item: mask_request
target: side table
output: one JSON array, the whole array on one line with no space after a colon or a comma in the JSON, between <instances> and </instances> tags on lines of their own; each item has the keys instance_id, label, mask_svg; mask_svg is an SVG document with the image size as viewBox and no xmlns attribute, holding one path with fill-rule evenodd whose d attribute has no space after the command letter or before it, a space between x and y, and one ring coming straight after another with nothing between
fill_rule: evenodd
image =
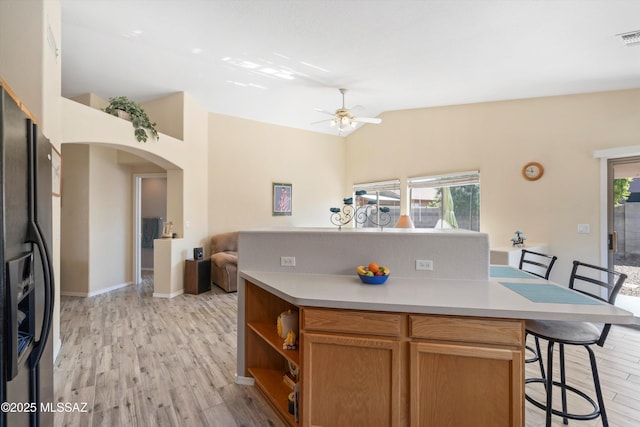
<instances>
[{"instance_id":1,"label":"side table","mask_svg":"<svg viewBox=\"0 0 640 427\"><path fill-rule=\"evenodd\" d=\"M210 263L210 259L195 260L193 259L186 259L185 264L184 292L190 294L197 294L211 290L210 271L211 266Z\"/></svg>"}]
</instances>

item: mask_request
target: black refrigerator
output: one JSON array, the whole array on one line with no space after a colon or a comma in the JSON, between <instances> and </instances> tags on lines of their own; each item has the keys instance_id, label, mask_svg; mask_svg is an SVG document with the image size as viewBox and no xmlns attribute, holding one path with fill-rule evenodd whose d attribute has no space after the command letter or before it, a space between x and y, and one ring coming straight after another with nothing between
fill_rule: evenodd
<instances>
[{"instance_id":1,"label":"black refrigerator","mask_svg":"<svg viewBox=\"0 0 640 427\"><path fill-rule=\"evenodd\" d=\"M3 321L0 336L1 363L0 376L2 409L0 413L0 427L41 426L53 426L53 362L51 333L54 298L54 288L50 246L52 232L51 217L52 178L51 167L51 144L39 132L37 126L23 112L4 87L0 86L0 264L3 270L0 279L0 315Z\"/></svg>"}]
</instances>

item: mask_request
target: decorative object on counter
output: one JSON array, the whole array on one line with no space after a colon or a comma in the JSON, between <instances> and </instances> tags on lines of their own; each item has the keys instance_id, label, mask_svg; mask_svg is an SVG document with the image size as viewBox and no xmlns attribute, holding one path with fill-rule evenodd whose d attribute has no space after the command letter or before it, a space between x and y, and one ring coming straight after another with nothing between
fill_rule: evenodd
<instances>
[{"instance_id":1,"label":"decorative object on counter","mask_svg":"<svg viewBox=\"0 0 640 427\"><path fill-rule=\"evenodd\" d=\"M330 221L341 230L342 226L349 224L354 218L356 224L363 224L370 222L382 230L384 226L387 226L391 221L390 209L387 207L381 207L380 204L379 192L376 192L376 199L371 199L357 208L353 206L353 197L343 198L343 208L334 207L330 208ZM362 197L368 193L364 190L358 190L354 193L358 197Z\"/></svg>"},{"instance_id":2,"label":"decorative object on counter","mask_svg":"<svg viewBox=\"0 0 640 427\"><path fill-rule=\"evenodd\" d=\"M371 263L367 266L358 266L356 270L362 282L366 284L381 284L385 283L390 274L390 270L386 267L380 266L376 263Z\"/></svg>"},{"instance_id":3,"label":"decorative object on counter","mask_svg":"<svg viewBox=\"0 0 640 427\"><path fill-rule=\"evenodd\" d=\"M202 247L198 247L193 249L194 254L194 258L195 260L199 260L203 259L204 255L203 254L203 249Z\"/></svg>"},{"instance_id":4,"label":"decorative object on counter","mask_svg":"<svg viewBox=\"0 0 640 427\"><path fill-rule=\"evenodd\" d=\"M273 207L272 216L292 216L292 184L278 183L273 183Z\"/></svg>"},{"instance_id":5,"label":"decorative object on counter","mask_svg":"<svg viewBox=\"0 0 640 427\"><path fill-rule=\"evenodd\" d=\"M409 215L401 215L398 220L394 227L397 228L411 228L411 229L415 228L414 224Z\"/></svg>"},{"instance_id":6,"label":"decorative object on counter","mask_svg":"<svg viewBox=\"0 0 640 427\"><path fill-rule=\"evenodd\" d=\"M161 237L164 238L170 238L174 237L173 227L173 223L174 222L170 221L164 223L163 232Z\"/></svg>"},{"instance_id":7,"label":"decorative object on counter","mask_svg":"<svg viewBox=\"0 0 640 427\"><path fill-rule=\"evenodd\" d=\"M277 322L277 332L280 337L284 339L283 349L288 350L293 350L297 348L296 344L298 332L298 312L290 309L278 315Z\"/></svg>"},{"instance_id":8,"label":"decorative object on counter","mask_svg":"<svg viewBox=\"0 0 640 427\"><path fill-rule=\"evenodd\" d=\"M297 342L297 337L296 333L292 330L290 330L287 334L287 335L283 343L283 350L295 350L297 349L296 340Z\"/></svg>"},{"instance_id":9,"label":"decorative object on counter","mask_svg":"<svg viewBox=\"0 0 640 427\"><path fill-rule=\"evenodd\" d=\"M515 231L515 236L511 238L512 244L515 247L521 248L525 246L524 240L525 241L526 240L526 236L524 236L522 231L518 230Z\"/></svg>"},{"instance_id":10,"label":"decorative object on counter","mask_svg":"<svg viewBox=\"0 0 640 427\"><path fill-rule=\"evenodd\" d=\"M122 118L126 120L130 120L134 128L134 134L138 142L146 142L149 135L153 136L156 140L160 138L156 129L155 130L156 123L151 121L147 114L138 103L130 100L124 96L109 98L110 104L103 110L107 113Z\"/></svg>"}]
</instances>

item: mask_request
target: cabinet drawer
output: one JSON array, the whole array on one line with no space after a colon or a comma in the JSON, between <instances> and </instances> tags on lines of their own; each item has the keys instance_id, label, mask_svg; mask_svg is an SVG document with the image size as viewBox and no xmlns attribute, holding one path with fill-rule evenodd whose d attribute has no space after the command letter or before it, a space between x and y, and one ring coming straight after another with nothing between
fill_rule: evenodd
<instances>
[{"instance_id":1,"label":"cabinet drawer","mask_svg":"<svg viewBox=\"0 0 640 427\"><path fill-rule=\"evenodd\" d=\"M511 345L520 346L524 345L524 320L513 320L451 317L443 316L423 316L411 315L410 320L410 337L416 338L430 339L448 341L469 342L502 345Z\"/></svg>"},{"instance_id":2,"label":"cabinet drawer","mask_svg":"<svg viewBox=\"0 0 640 427\"><path fill-rule=\"evenodd\" d=\"M365 334L389 336L399 336L401 332L401 322L402 316L398 314L377 313L362 311L327 310L323 309L303 308L302 315L303 329L308 330L335 332L360 333Z\"/></svg>"}]
</instances>

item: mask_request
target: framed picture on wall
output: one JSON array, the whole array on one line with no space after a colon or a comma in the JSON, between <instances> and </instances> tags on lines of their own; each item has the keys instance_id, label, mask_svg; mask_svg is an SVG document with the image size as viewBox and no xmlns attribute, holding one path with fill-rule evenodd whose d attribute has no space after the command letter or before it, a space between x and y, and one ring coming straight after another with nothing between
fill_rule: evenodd
<instances>
[{"instance_id":1,"label":"framed picture on wall","mask_svg":"<svg viewBox=\"0 0 640 427\"><path fill-rule=\"evenodd\" d=\"M51 154L52 176L52 195L59 197L61 196L61 189L62 161L60 152L56 148L52 143L51 146Z\"/></svg>"},{"instance_id":2,"label":"framed picture on wall","mask_svg":"<svg viewBox=\"0 0 640 427\"><path fill-rule=\"evenodd\" d=\"M278 183L273 183L273 193L272 191L273 199L273 216L292 216L292 184Z\"/></svg>"}]
</instances>

